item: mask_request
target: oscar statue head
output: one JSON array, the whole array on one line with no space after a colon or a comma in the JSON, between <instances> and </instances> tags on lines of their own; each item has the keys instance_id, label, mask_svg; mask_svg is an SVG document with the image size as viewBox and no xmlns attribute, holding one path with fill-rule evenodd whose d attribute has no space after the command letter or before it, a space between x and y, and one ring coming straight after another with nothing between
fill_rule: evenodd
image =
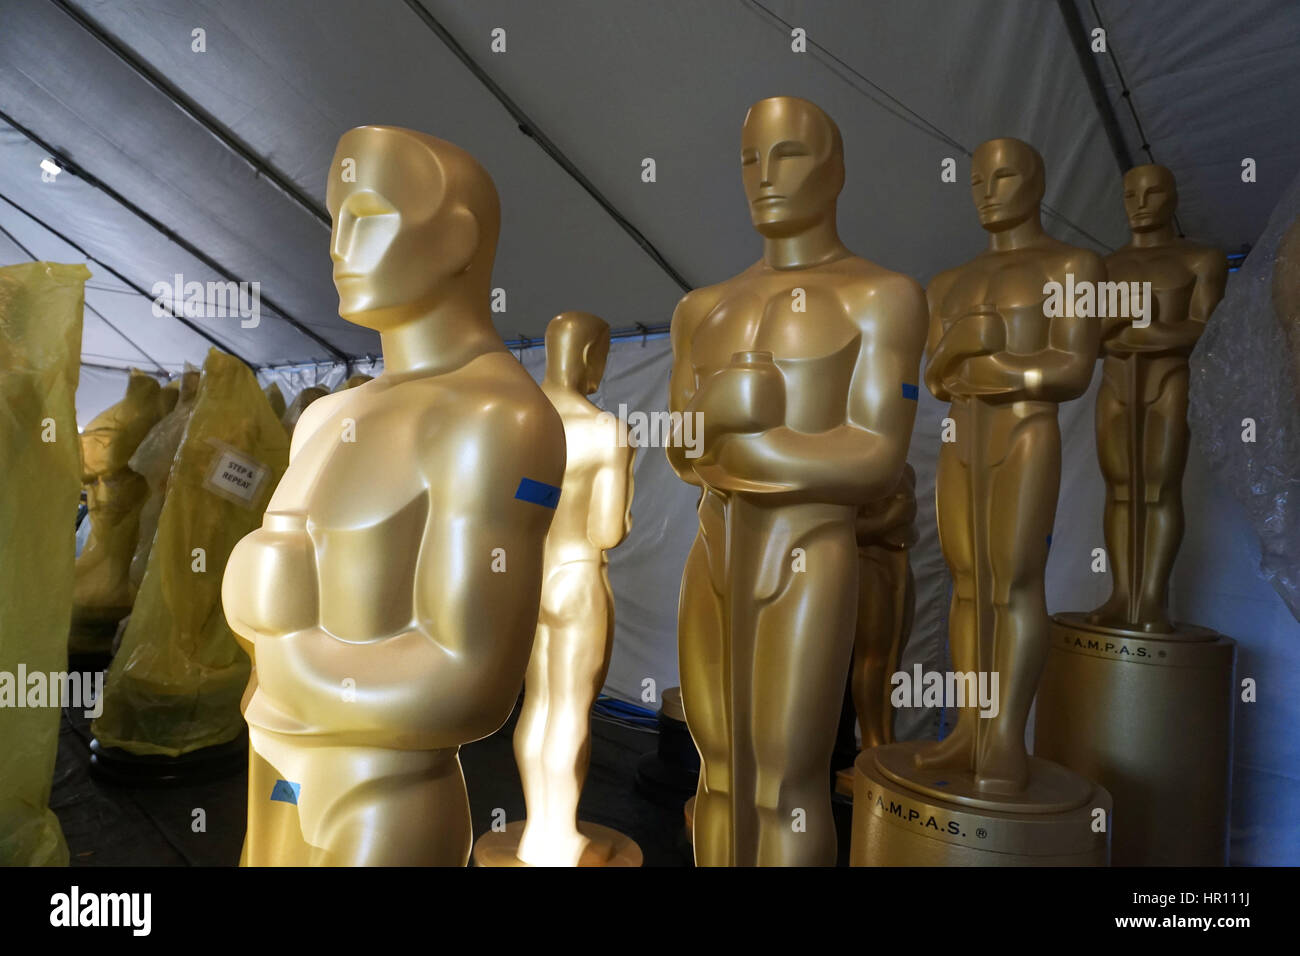
<instances>
[{"instance_id":1,"label":"oscar statue head","mask_svg":"<svg viewBox=\"0 0 1300 956\"><path fill-rule=\"evenodd\" d=\"M836 202L845 180L841 132L831 118L815 104L797 97L779 96L760 100L748 110L742 130L742 176L754 228L766 238L779 238L797 235L835 218Z\"/></svg>"},{"instance_id":2,"label":"oscar statue head","mask_svg":"<svg viewBox=\"0 0 1300 956\"><path fill-rule=\"evenodd\" d=\"M590 313L579 311L566 311L553 318L547 327L545 337L547 367L546 378L554 383L578 390L581 394L592 394L597 390L603 376L610 343L610 328L604 320Z\"/></svg>"},{"instance_id":3,"label":"oscar statue head","mask_svg":"<svg viewBox=\"0 0 1300 956\"><path fill-rule=\"evenodd\" d=\"M1177 204L1177 189L1173 174L1165 167L1153 163L1132 168L1125 174L1123 182L1123 195L1125 209L1132 232L1149 232L1168 226L1172 221Z\"/></svg>"},{"instance_id":4,"label":"oscar statue head","mask_svg":"<svg viewBox=\"0 0 1300 956\"><path fill-rule=\"evenodd\" d=\"M1014 227L1039 216L1045 185L1043 158L1033 147L1019 139L1004 137L987 141L975 149L971 164L971 193L982 227L989 232L999 232Z\"/></svg>"},{"instance_id":5,"label":"oscar statue head","mask_svg":"<svg viewBox=\"0 0 1300 956\"><path fill-rule=\"evenodd\" d=\"M499 228L499 200L492 179L474 158L453 144L422 133L395 127L365 126L347 131L338 143L327 183L327 205L333 221L330 251L342 318L382 333L428 311L433 305L450 298L487 302Z\"/></svg>"}]
</instances>

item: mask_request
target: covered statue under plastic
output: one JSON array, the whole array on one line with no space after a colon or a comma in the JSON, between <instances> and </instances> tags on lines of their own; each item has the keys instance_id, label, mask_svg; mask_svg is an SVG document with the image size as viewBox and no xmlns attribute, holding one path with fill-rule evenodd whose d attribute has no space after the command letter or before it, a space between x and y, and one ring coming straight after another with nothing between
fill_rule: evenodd
<instances>
[{"instance_id":1,"label":"covered statue under plastic","mask_svg":"<svg viewBox=\"0 0 1300 956\"><path fill-rule=\"evenodd\" d=\"M264 508L288 461L288 438L251 369L238 359L213 349L204 365L196 399L168 478L167 491L144 578L120 646L108 672L103 712L91 727L99 743L135 754L176 756L231 741L244 731L239 704L250 675L250 662L227 625L220 600L221 581L228 555L239 539L260 525Z\"/></svg>"},{"instance_id":2,"label":"covered statue under plastic","mask_svg":"<svg viewBox=\"0 0 1300 956\"><path fill-rule=\"evenodd\" d=\"M81 482L79 445L74 402L80 366L84 284L91 274L85 266L37 262L0 268L0 478L0 542L23 544L0 548L0 865L68 865L69 854L59 822L48 806L62 710L47 697L53 689L45 677L40 701L31 697L37 688L21 677L64 672L67 666L67 639L73 598L74 520Z\"/></svg>"}]
</instances>

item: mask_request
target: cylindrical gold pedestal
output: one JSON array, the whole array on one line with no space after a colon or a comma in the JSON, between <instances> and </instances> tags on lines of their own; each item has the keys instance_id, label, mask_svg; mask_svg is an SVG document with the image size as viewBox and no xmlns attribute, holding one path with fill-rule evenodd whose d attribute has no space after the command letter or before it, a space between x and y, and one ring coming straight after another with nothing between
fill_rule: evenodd
<instances>
[{"instance_id":1,"label":"cylindrical gold pedestal","mask_svg":"<svg viewBox=\"0 0 1300 956\"><path fill-rule=\"evenodd\" d=\"M850 865L855 866L1106 866L1111 799L1105 790L1065 768L1031 757L1031 784L1027 793L1014 797L987 797L974 791L971 773L914 772L912 758L921 742L894 743L863 752L856 761Z\"/></svg>"},{"instance_id":2,"label":"cylindrical gold pedestal","mask_svg":"<svg viewBox=\"0 0 1300 956\"><path fill-rule=\"evenodd\" d=\"M613 829L594 823L579 821L577 829L595 845L613 848L608 856L597 857L589 852L579 861L578 866L617 867L640 867L643 863L643 854L638 844L629 837ZM505 831L488 831L475 842L472 853L473 865L487 867L521 867L529 865L517 858L516 853L526 821L520 820L507 823Z\"/></svg>"},{"instance_id":3,"label":"cylindrical gold pedestal","mask_svg":"<svg viewBox=\"0 0 1300 956\"><path fill-rule=\"evenodd\" d=\"M1176 634L1156 635L1090 625L1081 614L1061 614L1053 618L1052 644L1039 688L1034 752L1098 781L1112 793L1116 808L1111 857L1114 865L1224 865L1227 855L1236 642L1213 631L1182 626Z\"/></svg>"}]
</instances>

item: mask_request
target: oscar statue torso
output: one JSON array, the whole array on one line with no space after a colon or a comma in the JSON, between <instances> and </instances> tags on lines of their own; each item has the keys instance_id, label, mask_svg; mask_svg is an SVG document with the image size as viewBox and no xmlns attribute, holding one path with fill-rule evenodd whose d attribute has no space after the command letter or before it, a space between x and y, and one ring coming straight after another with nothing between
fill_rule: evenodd
<instances>
[{"instance_id":1,"label":"oscar statue torso","mask_svg":"<svg viewBox=\"0 0 1300 956\"><path fill-rule=\"evenodd\" d=\"M898 667L911 627L914 599L909 550L915 537L914 523L917 512L914 469L908 464L894 494L860 508L856 525L859 561L859 597L851 681L851 690L863 750L894 741L892 706L890 702L891 677Z\"/></svg>"},{"instance_id":2,"label":"oscar statue torso","mask_svg":"<svg viewBox=\"0 0 1300 956\"><path fill-rule=\"evenodd\" d=\"M557 484L563 471L563 446L550 426L555 414L508 351L480 355L461 368L428 376L388 376L315 401L296 425L290 466L268 506L265 526L239 543L226 570L225 607L232 626L254 652L258 685L245 712L256 751L280 773L261 789L295 783L306 862L429 861L463 863L468 853L469 823L457 747L494 731L507 717L520 685L540 577L531 571L538 504L517 497L522 478ZM266 806L251 806L246 862L287 862L271 827L258 829L258 811L281 812L274 796ZM375 814L405 828L398 845L377 845L365 820Z\"/></svg>"}]
</instances>

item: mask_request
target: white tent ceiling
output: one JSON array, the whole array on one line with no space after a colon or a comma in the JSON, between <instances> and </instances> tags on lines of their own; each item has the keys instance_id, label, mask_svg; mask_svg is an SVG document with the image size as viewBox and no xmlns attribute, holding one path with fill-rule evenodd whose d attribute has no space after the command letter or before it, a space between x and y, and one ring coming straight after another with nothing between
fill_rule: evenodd
<instances>
[{"instance_id":1,"label":"white tent ceiling","mask_svg":"<svg viewBox=\"0 0 1300 956\"><path fill-rule=\"evenodd\" d=\"M378 352L376 336L337 317L322 203L327 166L340 133L365 122L402 125L434 133L470 149L492 173L503 199L503 228L494 284L506 290L507 311L496 317L502 336L539 338L549 317L565 308L591 309L621 329L665 324L682 289L733 275L758 256L760 243L748 224L736 161L740 122L750 103L773 93L806 96L826 108L844 131L849 179L840 205L841 232L854 251L922 279L971 255L983 244L964 184L967 153L985 138L1013 134L1036 144L1048 162L1048 228L1065 240L1106 250L1125 241L1117 160L1059 5L1041 0L838 2L569 0L541 3L440 0L166 0L0 0L0 262L88 259L92 271L83 358L88 365L175 370L216 342L258 366L329 360ZM1174 1L1070 0L1087 30L1100 21L1108 31L1108 52L1094 57L1128 153L1148 162L1142 142L1180 177L1182 226L1189 235L1233 251L1252 242L1300 161L1300 74L1295 68L1300 16L1287 0L1190 5ZM188 281L228 278L260 282L264 315L258 328L241 329L238 319L157 319L145 291L179 273ZM603 204L524 131L502 99L509 99L601 197ZM50 155L72 165L52 183L41 181L39 162ZM1242 184L1239 165L1245 155L1259 162L1259 182ZM940 182L940 163L949 156L958 162L957 184ZM793 26L807 31L808 53L791 51ZM642 182L642 160L656 160L657 182ZM490 51L493 29L505 29L506 52ZM1117 61L1143 129L1130 116ZM206 52L193 50L193 30L205 30Z\"/></svg>"}]
</instances>

